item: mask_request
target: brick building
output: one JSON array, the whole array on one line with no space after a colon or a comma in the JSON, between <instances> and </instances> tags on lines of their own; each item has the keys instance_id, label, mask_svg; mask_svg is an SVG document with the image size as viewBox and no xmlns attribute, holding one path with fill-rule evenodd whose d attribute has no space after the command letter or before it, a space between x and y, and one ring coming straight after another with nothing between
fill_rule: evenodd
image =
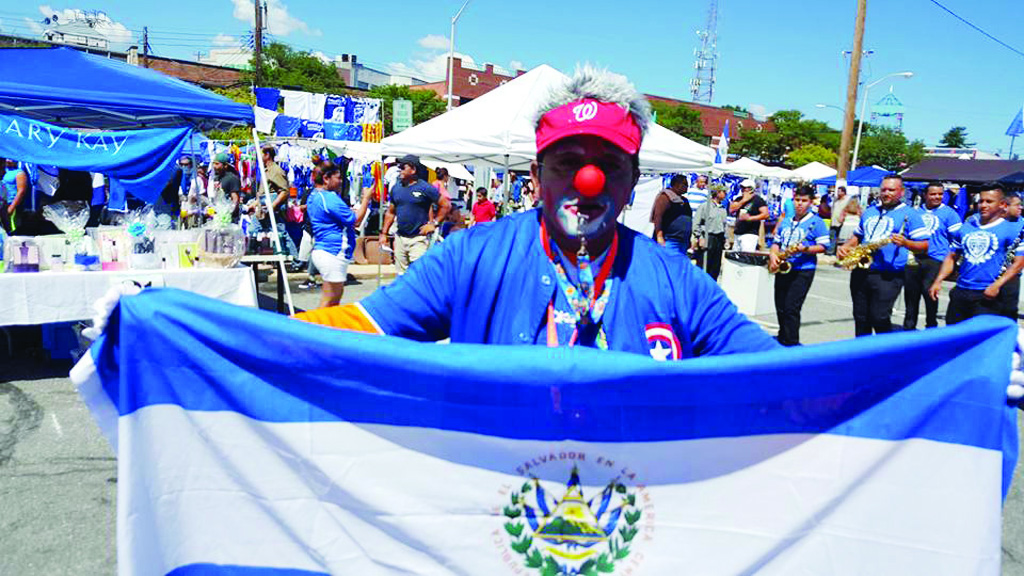
<instances>
[{"instance_id":1,"label":"brick building","mask_svg":"<svg viewBox=\"0 0 1024 576\"><path fill-rule=\"evenodd\" d=\"M487 64L482 68L467 65L463 65L461 58L454 58L453 73L454 82L452 87L453 97L453 105L457 106L469 102L525 73L523 70L518 70L514 73L503 73L492 64ZM415 86L416 89L431 90L438 94L442 99L446 99L448 86L447 80Z\"/></svg>"},{"instance_id":2,"label":"brick building","mask_svg":"<svg viewBox=\"0 0 1024 576\"><path fill-rule=\"evenodd\" d=\"M767 120L763 121L756 119L750 114L687 101L647 94L647 98L651 101L657 101L675 105L684 105L700 113L704 136L708 138L711 145L715 145L720 137L727 120L730 121L730 139L741 140L743 131L764 131L773 132L775 128L773 123Z\"/></svg>"}]
</instances>

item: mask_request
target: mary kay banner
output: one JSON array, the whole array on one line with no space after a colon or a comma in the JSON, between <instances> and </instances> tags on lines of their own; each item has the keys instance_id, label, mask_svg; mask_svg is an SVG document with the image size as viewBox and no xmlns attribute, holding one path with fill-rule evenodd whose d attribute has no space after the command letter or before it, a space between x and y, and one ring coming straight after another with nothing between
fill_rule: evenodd
<instances>
[{"instance_id":1,"label":"mary kay banner","mask_svg":"<svg viewBox=\"0 0 1024 576\"><path fill-rule=\"evenodd\" d=\"M118 561L121 574L487 574L586 575L609 574L999 574L1001 507L1017 457L1016 416L1003 400L1017 328L1004 318L979 318L955 327L763 353L660 363L641 356L582 349L429 344L337 331L172 290L150 290L122 300L106 332L72 374L118 457Z\"/></svg>"},{"instance_id":2,"label":"mary kay banner","mask_svg":"<svg viewBox=\"0 0 1024 576\"><path fill-rule=\"evenodd\" d=\"M59 166L67 169L100 173L119 181L126 191L143 200L151 202L157 198L171 176L191 132L191 128L157 128L110 132L84 132L15 115L0 113L0 157L36 164Z\"/></svg>"}]
</instances>

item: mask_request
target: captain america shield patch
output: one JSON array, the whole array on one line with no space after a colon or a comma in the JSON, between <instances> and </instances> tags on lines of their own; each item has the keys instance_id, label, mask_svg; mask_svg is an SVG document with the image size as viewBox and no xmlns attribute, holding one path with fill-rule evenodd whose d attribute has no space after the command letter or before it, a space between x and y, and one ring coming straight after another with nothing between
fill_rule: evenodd
<instances>
[{"instance_id":1,"label":"captain america shield patch","mask_svg":"<svg viewBox=\"0 0 1024 576\"><path fill-rule=\"evenodd\" d=\"M645 331L645 335L649 346L649 350L651 357L659 361L674 360L679 360L681 357L681 346L679 340L673 331L670 325L663 323L646 324Z\"/></svg>"}]
</instances>

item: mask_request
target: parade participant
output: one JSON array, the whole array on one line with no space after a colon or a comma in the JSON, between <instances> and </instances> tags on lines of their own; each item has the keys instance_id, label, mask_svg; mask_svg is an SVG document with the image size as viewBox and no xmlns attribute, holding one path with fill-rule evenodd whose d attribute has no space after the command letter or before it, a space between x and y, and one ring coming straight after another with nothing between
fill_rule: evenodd
<instances>
[{"instance_id":1,"label":"parade participant","mask_svg":"<svg viewBox=\"0 0 1024 576\"><path fill-rule=\"evenodd\" d=\"M655 199L653 206L650 220L654 225L654 238L660 245L665 246L685 256L689 248L692 231L692 209L686 197L688 183L686 175L678 174L671 178L669 187L662 190Z\"/></svg>"},{"instance_id":2,"label":"parade participant","mask_svg":"<svg viewBox=\"0 0 1024 576\"><path fill-rule=\"evenodd\" d=\"M753 252L758 249L760 225L769 218L769 209L766 203L755 191L755 182L750 179L746 179L741 182L741 196L730 203L729 212L738 215L734 230L736 245L733 249L744 252Z\"/></svg>"},{"instance_id":3,"label":"parade participant","mask_svg":"<svg viewBox=\"0 0 1024 576\"><path fill-rule=\"evenodd\" d=\"M380 235L381 246L386 246L387 235L393 223L397 221L397 232L395 237L394 250L396 273L400 275L405 273L411 264L423 256L427 250L430 238L440 221L444 220L450 208L450 202L439 194L436 188L421 179L419 157L408 155L399 160L399 180L391 189L389 195L389 203ZM439 205L437 213L431 219L431 207L435 204Z\"/></svg>"},{"instance_id":4,"label":"parade participant","mask_svg":"<svg viewBox=\"0 0 1024 576\"><path fill-rule=\"evenodd\" d=\"M698 264L717 282L720 272L725 243L726 221L727 214L723 204L726 191L723 186L712 189L710 199L697 209L694 218L694 238L693 242Z\"/></svg>"},{"instance_id":5,"label":"parade participant","mask_svg":"<svg viewBox=\"0 0 1024 576\"><path fill-rule=\"evenodd\" d=\"M3 229L9 234L14 234L19 224L18 220L26 207L31 193L31 187L28 175L25 171L19 168L17 160L5 159L5 171L0 184L0 215L2 219Z\"/></svg>"},{"instance_id":6,"label":"parade participant","mask_svg":"<svg viewBox=\"0 0 1024 576\"><path fill-rule=\"evenodd\" d=\"M504 217L492 225L475 227L452 236L437 249L427 253L408 273L357 304L300 313L297 318L325 325L428 341L450 338L451 342L564 346L578 345L650 355L660 360L773 349L779 344L739 313L718 286L681 256L660 248L654 241L616 222L640 176L638 151L650 119L649 104L623 77L587 67L552 91L539 109L536 125L537 159L530 168L534 186L543 201L543 208Z\"/></svg>"},{"instance_id":7,"label":"parade participant","mask_svg":"<svg viewBox=\"0 0 1024 576\"><path fill-rule=\"evenodd\" d=\"M708 176L699 174L693 187L686 192L686 198L692 211L696 212L709 198L710 194L708 187Z\"/></svg>"},{"instance_id":8,"label":"parade participant","mask_svg":"<svg viewBox=\"0 0 1024 576\"><path fill-rule=\"evenodd\" d=\"M1020 274L1016 274L1002 287L1001 292L1005 292L1006 315L1011 318L1017 319L1020 287ZM1007 202L1007 206L1004 217L1007 221L1016 226L1020 233L1024 235L1024 220L1021 219L1022 211L1022 205L1021 198L1015 193L1006 195Z\"/></svg>"},{"instance_id":9,"label":"parade participant","mask_svg":"<svg viewBox=\"0 0 1024 576\"><path fill-rule=\"evenodd\" d=\"M853 248L860 244L885 243L872 253L872 263L869 269L855 268L851 274L850 285L856 336L885 333L892 332L891 313L904 282L904 272L909 250L924 252L928 249L928 232L919 213L902 202L904 191L902 177L891 173L882 180L879 201L863 211L856 233L837 250L839 259L845 258Z\"/></svg>"},{"instance_id":10,"label":"parade participant","mask_svg":"<svg viewBox=\"0 0 1024 576\"><path fill-rule=\"evenodd\" d=\"M321 168L322 187L317 187L310 195L307 202L307 215L312 227L315 244L311 256L324 281L319 307L336 306L342 298L347 275L347 269L353 259L356 242L356 228L365 216L372 192L371 186L366 188L357 211L353 212L339 195L342 185L343 174L338 166L328 163Z\"/></svg>"},{"instance_id":11,"label":"parade participant","mask_svg":"<svg viewBox=\"0 0 1024 576\"><path fill-rule=\"evenodd\" d=\"M978 208L978 219L970 219L964 223L929 291L930 298L937 301L941 288L941 282L951 274L958 257L962 257L956 286L950 293L946 319L946 325L952 325L981 314L989 314L1009 316L1010 303L1006 302L1008 291L1003 290L1005 284L1018 275L1024 266L1024 243L1020 242L1020 227L1006 221L1002 216L1006 206L1005 192L1000 184L993 183L984 186L979 197ZM1016 303L1012 303L1013 312L1012 320L1016 320Z\"/></svg>"},{"instance_id":12,"label":"parade participant","mask_svg":"<svg viewBox=\"0 0 1024 576\"><path fill-rule=\"evenodd\" d=\"M923 222L929 233L928 248L927 253L915 254L917 265L905 267L905 282L904 289L905 307L904 330L916 330L920 300L923 295L926 315L925 328L937 327L938 302L927 297L927 293L934 281L948 253L952 241L956 236L962 224L956 211L942 203L944 192L943 184L934 182L927 186L924 196L924 204L916 209L920 214Z\"/></svg>"},{"instance_id":13,"label":"parade participant","mask_svg":"<svg viewBox=\"0 0 1024 576\"><path fill-rule=\"evenodd\" d=\"M484 186L476 189L476 201L472 206L473 225L494 221L496 214L496 206L487 198L487 190Z\"/></svg>"},{"instance_id":14,"label":"parade participant","mask_svg":"<svg viewBox=\"0 0 1024 576\"><path fill-rule=\"evenodd\" d=\"M822 219L810 210L815 195L812 186L801 186L793 194L793 216L776 233L769 257L769 270L776 273L782 263L781 256L785 253L793 253L784 261L789 267L789 272L776 274L774 299L779 328L777 340L784 346L800 345L799 332L801 321L801 310L815 275L817 255L825 252L829 242L828 230Z\"/></svg>"}]
</instances>

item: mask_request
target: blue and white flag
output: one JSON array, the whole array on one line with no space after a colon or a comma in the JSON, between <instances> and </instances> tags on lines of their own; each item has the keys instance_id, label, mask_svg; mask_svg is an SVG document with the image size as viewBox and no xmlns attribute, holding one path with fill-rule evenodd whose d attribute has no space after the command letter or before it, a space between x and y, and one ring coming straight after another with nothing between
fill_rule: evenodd
<instances>
[{"instance_id":1,"label":"blue and white flag","mask_svg":"<svg viewBox=\"0 0 1024 576\"><path fill-rule=\"evenodd\" d=\"M1013 120L1011 122L1006 131L1006 135L1012 136L1016 136L1024 134L1024 107L1022 107L1017 113Z\"/></svg>"},{"instance_id":2,"label":"blue and white flag","mask_svg":"<svg viewBox=\"0 0 1024 576\"><path fill-rule=\"evenodd\" d=\"M726 120L721 136L716 149L716 157L714 162L717 164L723 164L727 162L729 145L729 120Z\"/></svg>"},{"instance_id":3,"label":"blue and white flag","mask_svg":"<svg viewBox=\"0 0 1024 576\"><path fill-rule=\"evenodd\" d=\"M660 363L642 356L585 349L429 344L334 330L181 292L155 289L122 300L103 335L71 375L118 456L118 561L120 574L465 574L478 575L717 574L1000 574L1001 507L1017 457L1016 415L1004 396L1017 329L1006 319L985 316L953 327L769 352Z\"/></svg>"}]
</instances>

